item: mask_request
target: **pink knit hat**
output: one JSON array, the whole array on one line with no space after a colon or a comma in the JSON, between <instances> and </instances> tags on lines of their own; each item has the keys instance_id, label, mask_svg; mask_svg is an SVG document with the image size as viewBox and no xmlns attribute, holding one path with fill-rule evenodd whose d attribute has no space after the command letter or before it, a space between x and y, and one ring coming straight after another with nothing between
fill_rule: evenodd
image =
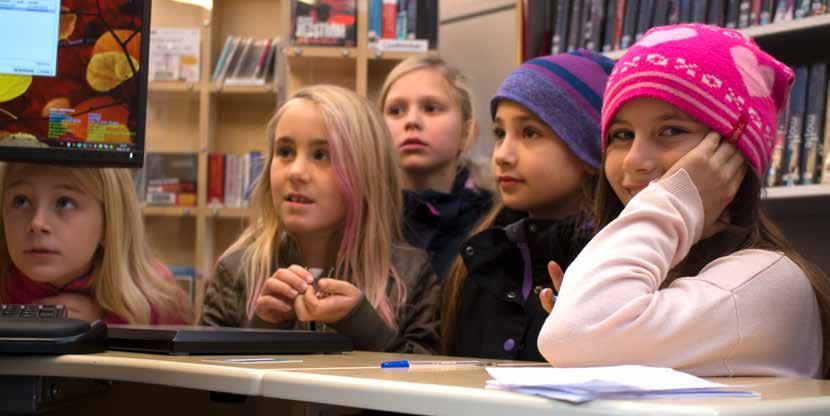
<instances>
[{"instance_id":1,"label":"pink knit hat","mask_svg":"<svg viewBox=\"0 0 830 416\"><path fill-rule=\"evenodd\" d=\"M775 140L777 113L786 102L794 75L791 69L761 50L753 40L738 31L700 24L683 24L653 28L626 52L611 72L605 92L601 117L603 148L607 139L607 129L613 116L624 103L639 97L650 97L662 100L676 107L720 134L736 146L745 156L757 174L762 178L769 165Z\"/></svg>"}]
</instances>

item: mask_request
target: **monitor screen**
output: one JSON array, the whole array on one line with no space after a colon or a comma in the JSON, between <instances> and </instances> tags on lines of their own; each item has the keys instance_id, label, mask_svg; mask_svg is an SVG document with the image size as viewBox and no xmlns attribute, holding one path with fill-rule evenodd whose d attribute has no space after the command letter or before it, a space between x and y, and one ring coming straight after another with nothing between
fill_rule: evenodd
<instances>
[{"instance_id":1,"label":"monitor screen","mask_svg":"<svg viewBox=\"0 0 830 416\"><path fill-rule=\"evenodd\" d=\"M147 81L147 57L150 21L150 0L0 0L0 39L4 40L0 53L0 160L99 166L139 167L143 164Z\"/></svg>"}]
</instances>

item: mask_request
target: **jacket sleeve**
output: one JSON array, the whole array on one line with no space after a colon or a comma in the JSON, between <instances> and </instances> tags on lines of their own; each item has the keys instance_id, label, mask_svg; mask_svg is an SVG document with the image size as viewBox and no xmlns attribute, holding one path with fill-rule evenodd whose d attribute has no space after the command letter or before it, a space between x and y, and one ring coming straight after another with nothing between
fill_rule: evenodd
<instances>
[{"instance_id":1,"label":"jacket sleeve","mask_svg":"<svg viewBox=\"0 0 830 416\"><path fill-rule=\"evenodd\" d=\"M213 278L208 284L205 293L199 325L227 327L240 327L245 325L245 289L238 276L231 272L225 262L220 260Z\"/></svg>"},{"instance_id":2,"label":"jacket sleeve","mask_svg":"<svg viewBox=\"0 0 830 416\"><path fill-rule=\"evenodd\" d=\"M805 321L812 330L817 324L817 311L809 283L797 265L779 253L761 250L747 250L717 259L709 264L696 276L677 278L666 288L660 289L670 270L683 259L702 234L704 220L703 207L698 191L686 172L682 170L671 177L649 186L632 199L620 215L593 239L567 270L555 307L543 326L538 341L539 350L548 361L557 366L596 366L632 363L680 368L699 375L792 375L798 372L810 373L809 366L791 366L791 357L800 355L792 345L812 351L820 348L820 341L791 330L792 322ZM763 313L766 308L783 313Z\"/></svg>"},{"instance_id":3,"label":"jacket sleeve","mask_svg":"<svg viewBox=\"0 0 830 416\"><path fill-rule=\"evenodd\" d=\"M365 297L360 302L345 318L330 326L340 334L350 337L358 350L430 354L436 352L437 342L437 309L440 293L437 279L426 260L419 265L410 276L402 277L408 284L407 301L398 317L398 330L391 329L381 318Z\"/></svg>"}]
</instances>

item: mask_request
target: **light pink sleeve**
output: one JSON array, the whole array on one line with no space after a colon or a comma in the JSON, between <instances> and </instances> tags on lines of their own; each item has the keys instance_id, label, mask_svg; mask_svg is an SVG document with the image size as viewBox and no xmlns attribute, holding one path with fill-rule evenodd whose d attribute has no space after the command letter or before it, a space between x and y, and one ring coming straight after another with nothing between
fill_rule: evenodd
<instances>
[{"instance_id":1,"label":"light pink sleeve","mask_svg":"<svg viewBox=\"0 0 830 416\"><path fill-rule=\"evenodd\" d=\"M788 375L815 376L821 357L821 330L815 298L804 273L790 260L779 253L762 250L745 250L716 260L706 266L699 275L677 279L667 288L659 289L670 269L681 261L700 237L703 227L703 207L697 190L687 173L682 170L671 177L650 185L631 200L619 217L603 229L586 247L568 269L554 309L544 324L538 340L539 351L552 364L566 367L635 364L671 367L700 375ZM804 349L809 357L801 360Z\"/></svg>"}]
</instances>

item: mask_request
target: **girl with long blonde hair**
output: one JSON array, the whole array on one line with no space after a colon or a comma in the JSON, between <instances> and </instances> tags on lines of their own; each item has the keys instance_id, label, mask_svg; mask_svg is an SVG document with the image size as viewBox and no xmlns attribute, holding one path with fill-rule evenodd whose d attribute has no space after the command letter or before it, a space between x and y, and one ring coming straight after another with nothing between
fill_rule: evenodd
<instances>
[{"instance_id":1,"label":"girl with long blonde hair","mask_svg":"<svg viewBox=\"0 0 830 416\"><path fill-rule=\"evenodd\" d=\"M142 215L129 172L123 169L58 167L17 163L2 163L0 167L0 198L2 209L0 234L0 302L21 304L36 303L65 305L71 318L91 320L103 319L107 323L149 324L184 323L191 319L186 294L172 281L172 275L154 255L146 239Z\"/></svg>"},{"instance_id":2,"label":"girl with long blonde hair","mask_svg":"<svg viewBox=\"0 0 830 416\"><path fill-rule=\"evenodd\" d=\"M298 92L282 106L268 124L267 131L270 156L254 190L253 217L249 226L220 258L214 278L206 293L201 322L208 325L295 328L315 326L321 323L352 339L356 348L366 350L431 352L436 344L435 308L439 294L426 254L403 243L399 226L401 201L396 162L388 130L377 112L368 101L341 87L323 85L306 88ZM310 270L322 270L323 279L315 280Z\"/></svg>"}]
</instances>

